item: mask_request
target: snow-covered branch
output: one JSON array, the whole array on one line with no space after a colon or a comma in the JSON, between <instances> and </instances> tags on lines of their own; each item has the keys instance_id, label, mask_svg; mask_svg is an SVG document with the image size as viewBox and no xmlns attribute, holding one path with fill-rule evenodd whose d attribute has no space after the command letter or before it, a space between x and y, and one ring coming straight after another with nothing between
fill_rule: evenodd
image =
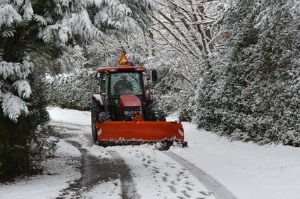
<instances>
[{"instance_id":1,"label":"snow-covered branch","mask_svg":"<svg viewBox=\"0 0 300 199\"><path fill-rule=\"evenodd\" d=\"M0 90L0 102L2 102L1 104L4 115L9 117L12 120L16 122L17 122L19 117L22 113L27 114L28 114L28 109L25 102L20 98L16 96L9 92L5 93L2 93Z\"/></svg>"}]
</instances>

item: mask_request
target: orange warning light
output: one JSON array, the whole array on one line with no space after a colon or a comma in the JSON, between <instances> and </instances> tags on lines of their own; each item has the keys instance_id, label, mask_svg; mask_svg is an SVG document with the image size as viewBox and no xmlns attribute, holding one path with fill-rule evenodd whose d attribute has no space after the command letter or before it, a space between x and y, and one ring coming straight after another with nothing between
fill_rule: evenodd
<instances>
[{"instance_id":1,"label":"orange warning light","mask_svg":"<svg viewBox=\"0 0 300 199\"><path fill-rule=\"evenodd\" d=\"M124 53L123 55L122 53L121 57L117 63L119 66L130 66L130 62Z\"/></svg>"}]
</instances>

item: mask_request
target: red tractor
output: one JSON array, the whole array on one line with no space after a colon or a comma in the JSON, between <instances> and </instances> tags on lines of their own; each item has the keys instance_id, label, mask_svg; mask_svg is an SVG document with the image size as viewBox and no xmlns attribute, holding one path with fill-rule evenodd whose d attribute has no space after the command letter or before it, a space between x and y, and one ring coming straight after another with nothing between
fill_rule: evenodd
<instances>
[{"instance_id":1,"label":"red tractor","mask_svg":"<svg viewBox=\"0 0 300 199\"><path fill-rule=\"evenodd\" d=\"M150 78L144 78L146 70L143 66L131 66L125 62L126 64L115 67L101 68L97 70L97 78L99 82L99 86L98 93L93 95L92 99L93 103L92 108L92 135L95 143L102 146L145 143L146 142L153 143L160 142L169 147L175 142L179 143L182 146L187 146L187 144L184 140L184 131L181 122L166 122L165 114L162 110L154 109L153 102L149 88L145 87L144 80L150 81ZM157 82L157 75L156 71L152 71L152 82Z\"/></svg>"}]
</instances>

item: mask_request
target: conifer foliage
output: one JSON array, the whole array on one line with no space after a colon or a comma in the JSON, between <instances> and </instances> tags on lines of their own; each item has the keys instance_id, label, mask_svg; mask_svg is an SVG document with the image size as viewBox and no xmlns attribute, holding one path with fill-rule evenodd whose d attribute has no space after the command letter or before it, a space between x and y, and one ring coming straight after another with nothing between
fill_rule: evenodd
<instances>
[{"instance_id":1,"label":"conifer foliage","mask_svg":"<svg viewBox=\"0 0 300 199\"><path fill-rule=\"evenodd\" d=\"M44 73L52 70L49 66L41 65L41 63L48 63L44 60L58 60L62 65L66 65L71 59L64 59L62 49L67 49L69 45L75 45L90 41L101 41L103 34L121 34L125 32L133 31L141 26L145 26L149 23L152 10L154 6L152 0L136 0L132 1L118 0L1 0L0 3L0 175L5 174L12 176L21 173L25 173L31 168L30 164L29 145L35 138L35 131L49 119L46 110L46 100L44 97L44 92L39 91L44 84L39 80ZM85 60L80 57L75 59L79 63ZM62 70L68 69L69 66Z\"/></svg>"},{"instance_id":2,"label":"conifer foliage","mask_svg":"<svg viewBox=\"0 0 300 199\"><path fill-rule=\"evenodd\" d=\"M58 57L61 47L69 43L77 41L97 40L101 40L101 36L106 33L113 33L118 34L135 30L141 25L145 25L150 22L150 16L153 5L152 1L135 1L129 2L116 0L112 1L88 0L81 0L77 1L69 0L54 0L40 1L22 0L16 1L4 0L0 2L0 40L1 44L0 51L0 63L1 93L0 102L4 112L2 112L15 122L21 113L28 113L27 107L21 98L28 98L30 94L30 86L25 80L32 70L34 65L30 60L30 55L33 51L43 53L49 53L53 56ZM19 81L14 87L12 83L18 80L22 80L22 85ZM17 89L16 92L22 95L14 95L13 91Z\"/></svg>"}]
</instances>

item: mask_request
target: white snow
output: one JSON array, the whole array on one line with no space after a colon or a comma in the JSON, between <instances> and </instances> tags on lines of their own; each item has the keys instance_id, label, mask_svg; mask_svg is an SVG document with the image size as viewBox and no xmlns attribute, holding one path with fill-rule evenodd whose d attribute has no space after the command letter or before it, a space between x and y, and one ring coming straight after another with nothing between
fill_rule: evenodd
<instances>
[{"instance_id":1,"label":"white snow","mask_svg":"<svg viewBox=\"0 0 300 199\"><path fill-rule=\"evenodd\" d=\"M189 147L185 148L172 147L170 151L179 155L211 175L232 192L240 199L298 199L300 195L300 150L289 146L275 145L259 146L252 143L232 142L227 139L206 131L196 129L195 125L188 123L183 123ZM79 136L71 139L81 143L88 152L100 158L109 158L108 151L115 151L119 153L131 170L138 194L143 198L194 198L201 197L206 199L215 198L210 193L195 177L167 156L148 145L136 146L123 146L103 148L92 144L90 128L90 113L81 111L63 109L50 107L49 110L53 124L65 122L66 126L74 124L72 129L62 129L62 133L79 134ZM11 184L0 184L0 199L13 198L31 199L52 198L58 197L62 189L68 187L68 183L73 181L81 176L76 166L80 165L78 149L62 139L55 157L49 159L43 164L45 168L44 175L21 179ZM95 186L88 192L81 193L83 198L120 198L120 180L113 180ZM172 121L177 118L168 118Z\"/></svg>"},{"instance_id":2,"label":"white snow","mask_svg":"<svg viewBox=\"0 0 300 199\"><path fill-rule=\"evenodd\" d=\"M90 126L91 119L90 112L79 111L75 110L68 110L55 107L52 107L48 109L48 110L50 114L51 120L58 122L64 122L74 124L88 125Z\"/></svg>"},{"instance_id":3,"label":"white snow","mask_svg":"<svg viewBox=\"0 0 300 199\"><path fill-rule=\"evenodd\" d=\"M186 123L184 126L186 133L187 140L189 144L189 148L184 150L176 148L172 150L204 170L215 178L224 185L239 198L246 199L296 199L300 197L300 191L299 187L300 183L300 152L299 148L279 145L275 145L259 146L253 143L231 142L227 139L216 135L206 131L200 131L196 129L194 125Z\"/></svg>"}]
</instances>

